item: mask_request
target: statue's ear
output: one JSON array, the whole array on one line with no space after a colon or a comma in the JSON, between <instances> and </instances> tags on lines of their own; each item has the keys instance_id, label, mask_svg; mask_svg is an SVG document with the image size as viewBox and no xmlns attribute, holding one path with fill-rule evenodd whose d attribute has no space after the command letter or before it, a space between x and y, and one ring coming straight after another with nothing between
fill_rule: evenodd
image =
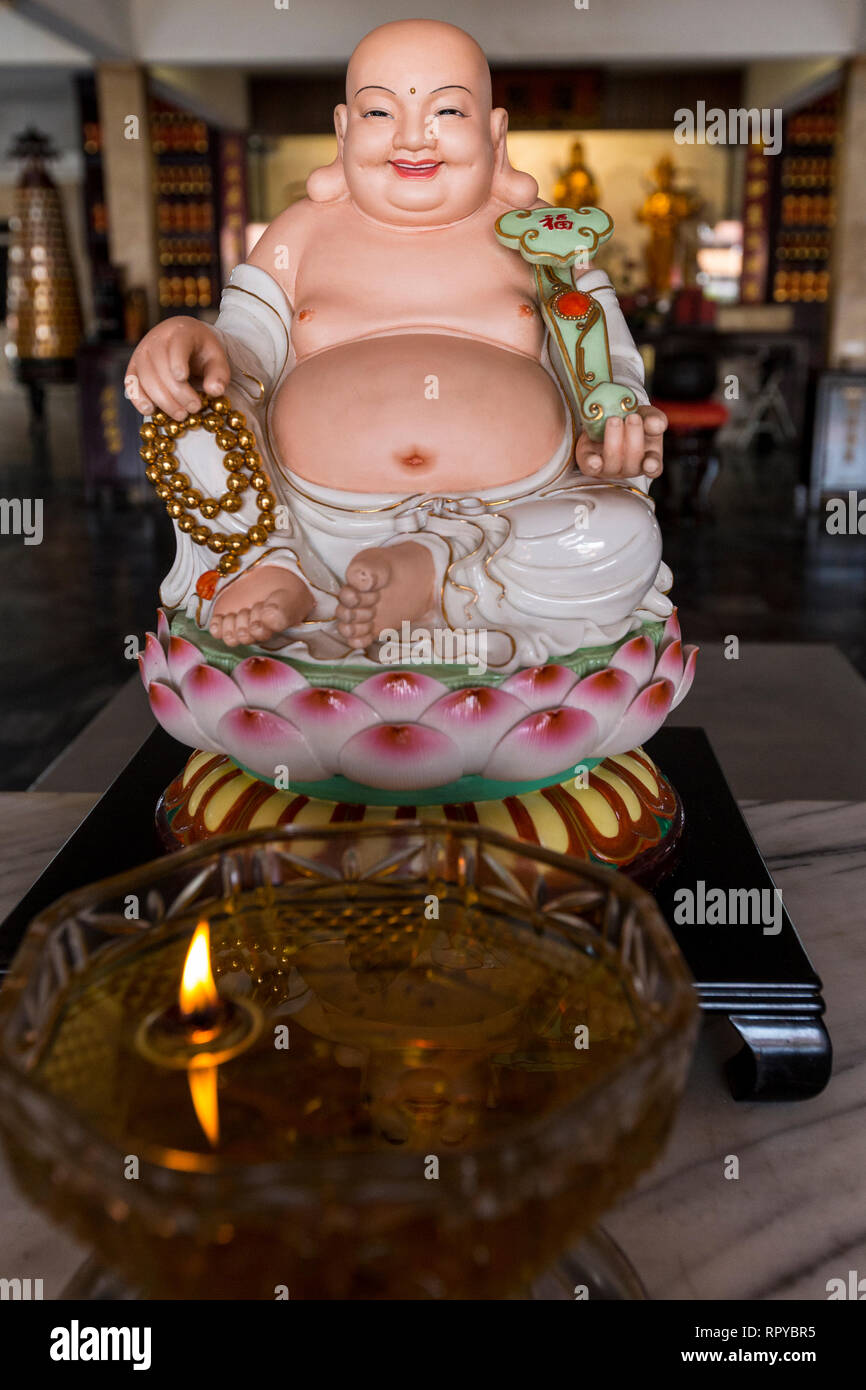
<instances>
[{"instance_id":1,"label":"statue's ear","mask_svg":"<svg viewBox=\"0 0 866 1390\"><path fill-rule=\"evenodd\" d=\"M338 150L342 159L343 147L348 121L348 107L344 104L338 104L334 110L334 125L338 143Z\"/></svg>"},{"instance_id":2,"label":"statue's ear","mask_svg":"<svg viewBox=\"0 0 866 1390\"><path fill-rule=\"evenodd\" d=\"M531 208L538 197L538 184L530 174L514 169L509 160L507 150L508 115L504 108L495 108L491 111L490 122L491 136L494 152L494 174L491 193L513 208Z\"/></svg>"},{"instance_id":3,"label":"statue's ear","mask_svg":"<svg viewBox=\"0 0 866 1390\"><path fill-rule=\"evenodd\" d=\"M345 176L342 157L348 118L347 106L340 104L334 109L334 123L338 147L337 156L331 164L314 170L307 179L306 186L307 197L316 202L333 202L349 195Z\"/></svg>"}]
</instances>

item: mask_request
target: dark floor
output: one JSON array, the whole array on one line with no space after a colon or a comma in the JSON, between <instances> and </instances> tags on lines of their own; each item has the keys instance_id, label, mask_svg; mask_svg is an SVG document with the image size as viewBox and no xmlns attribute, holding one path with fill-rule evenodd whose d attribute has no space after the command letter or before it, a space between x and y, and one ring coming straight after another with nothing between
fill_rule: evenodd
<instances>
[{"instance_id":1,"label":"dark floor","mask_svg":"<svg viewBox=\"0 0 866 1390\"><path fill-rule=\"evenodd\" d=\"M699 521L663 517L664 555L674 574L673 596L679 607L684 637L700 643L721 642L729 633L744 642L829 642L837 645L862 676L866 677L866 535L829 535L826 530L824 514L798 518L795 506L796 460L788 454L723 455L720 472L710 494L711 512Z\"/></svg>"},{"instance_id":2,"label":"dark floor","mask_svg":"<svg viewBox=\"0 0 866 1390\"><path fill-rule=\"evenodd\" d=\"M35 477L16 408L14 431L0 415L0 497L43 496L45 533L42 545L26 546L19 537L0 536L0 709L0 789L26 788L135 670L124 653L126 639L153 626L159 584L174 554L170 526L163 513L138 506L103 511L85 506L69 423L74 412L68 399L52 435L52 478ZM674 594L687 640L720 645L729 634L748 641L821 641L835 643L866 677L866 536L827 536L822 519L799 520L794 513L796 466L792 456L739 456L726 457L711 494L713 513L697 522L670 516L664 522L665 557L675 573Z\"/></svg>"},{"instance_id":3,"label":"dark floor","mask_svg":"<svg viewBox=\"0 0 866 1390\"><path fill-rule=\"evenodd\" d=\"M73 496L43 492L45 536L41 546L24 546L19 538L0 537L0 709L0 789L25 789L137 668L125 655L126 636L139 636L153 626L158 586L171 563L173 543L167 518L140 510L97 516ZM10 496L0 469L2 496Z\"/></svg>"}]
</instances>

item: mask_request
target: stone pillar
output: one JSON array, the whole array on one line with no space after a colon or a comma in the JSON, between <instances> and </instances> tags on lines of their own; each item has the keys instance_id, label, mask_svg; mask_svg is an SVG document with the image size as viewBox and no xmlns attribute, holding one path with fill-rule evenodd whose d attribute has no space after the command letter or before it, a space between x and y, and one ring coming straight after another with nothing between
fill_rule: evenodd
<instances>
[{"instance_id":1,"label":"stone pillar","mask_svg":"<svg viewBox=\"0 0 866 1390\"><path fill-rule=\"evenodd\" d=\"M113 263L124 269L126 288L141 287L146 291L151 324L158 318L158 268L153 187L153 173L145 70L133 63L107 62L98 65L97 78L110 256Z\"/></svg>"},{"instance_id":2,"label":"stone pillar","mask_svg":"<svg viewBox=\"0 0 866 1390\"><path fill-rule=\"evenodd\" d=\"M842 110L842 126L836 173L837 218L833 236L833 258L831 272L831 289L830 366L837 368L866 369L866 182L863 177L864 150L866 146L866 57L860 55L849 63Z\"/></svg>"}]
</instances>

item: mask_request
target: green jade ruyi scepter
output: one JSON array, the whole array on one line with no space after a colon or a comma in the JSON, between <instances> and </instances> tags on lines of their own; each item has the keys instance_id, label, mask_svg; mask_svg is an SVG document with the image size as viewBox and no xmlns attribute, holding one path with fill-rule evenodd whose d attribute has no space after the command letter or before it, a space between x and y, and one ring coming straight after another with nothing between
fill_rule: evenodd
<instances>
[{"instance_id":1,"label":"green jade ruyi scepter","mask_svg":"<svg viewBox=\"0 0 866 1390\"><path fill-rule=\"evenodd\" d=\"M587 207L579 209L546 207L508 211L497 220L495 230L499 242L516 251L534 267L541 312L550 334L551 359L566 392L575 405L584 428L593 440L602 439L607 419L624 417L638 409L638 400L632 391L613 381L607 329L603 308L590 293L575 288L570 272L576 264L585 269L598 250L613 234L613 219L601 209Z\"/></svg>"}]
</instances>

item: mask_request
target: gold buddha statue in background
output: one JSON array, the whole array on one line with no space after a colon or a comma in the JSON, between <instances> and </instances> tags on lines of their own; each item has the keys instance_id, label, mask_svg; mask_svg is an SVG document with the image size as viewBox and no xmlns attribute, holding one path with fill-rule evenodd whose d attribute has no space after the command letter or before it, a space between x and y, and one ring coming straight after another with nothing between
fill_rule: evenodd
<instances>
[{"instance_id":1,"label":"gold buddha statue in background","mask_svg":"<svg viewBox=\"0 0 866 1390\"><path fill-rule=\"evenodd\" d=\"M560 174L554 186L552 200L555 205L573 208L579 208L598 205L601 196L593 175L584 164L583 147L581 141L576 141L571 145L570 164Z\"/></svg>"},{"instance_id":2,"label":"gold buddha statue in background","mask_svg":"<svg viewBox=\"0 0 866 1390\"><path fill-rule=\"evenodd\" d=\"M697 214L702 205L702 200L691 192L674 188L675 168L672 158L664 156L655 164L651 175L655 186L636 213L637 220L649 226L650 237L644 251L648 287L656 293L661 295L671 288L682 223Z\"/></svg>"}]
</instances>

